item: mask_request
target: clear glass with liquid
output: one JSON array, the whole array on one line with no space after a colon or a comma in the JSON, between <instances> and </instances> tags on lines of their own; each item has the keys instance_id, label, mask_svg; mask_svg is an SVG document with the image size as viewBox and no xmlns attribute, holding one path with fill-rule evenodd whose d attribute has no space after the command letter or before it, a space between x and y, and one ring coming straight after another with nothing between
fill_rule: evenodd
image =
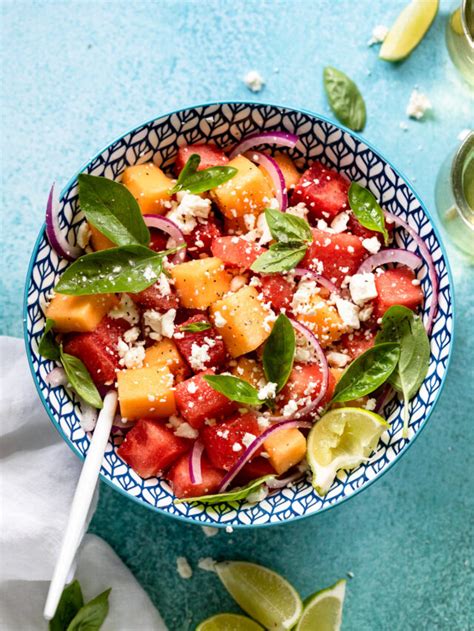
<instances>
[{"instance_id":1,"label":"clear glass with liquid","mask_svg":"<svg viewBox=\"0 0 474 631\"><path fill-rule=\"evenodd\" d=\"M460 4L458 3L449 17L446 28L446 44L452 61L471 86L474 86L474 0L463 0Z\"/></svg>"}]
</instances>

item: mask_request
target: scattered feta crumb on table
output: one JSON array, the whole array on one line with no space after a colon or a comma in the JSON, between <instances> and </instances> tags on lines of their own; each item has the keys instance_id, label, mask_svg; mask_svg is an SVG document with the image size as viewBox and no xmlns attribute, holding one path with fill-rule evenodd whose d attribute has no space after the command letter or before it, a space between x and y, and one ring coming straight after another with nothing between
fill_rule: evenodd
<instances>
[{"instance_id":1,"label":"scattered feta crumb on table","mask_svg":"<svg viewBox=\"0 0 474 631\"><path fill-rule=\"evenodd\" d=\"M244 76L244 81L249 90L253 92L260 92L265 84L265 82L263 78L259 72L255 70L251 70Z\"/></svg>"},{"instance_id":2,"label":"scattered feta crumb on table","mask_svg":"<svg viewBox=\"0 0 474 631\"><path fill-rule=\"evenodd\" d=\"M207 526L202 526L202 529L206 537L212 537L218 534L218 528Z\"/></svg>"},{"instance_id":3,"label":"scattered feta crumb on table","mask_svg":"<svg viewBox=\"0 0 474 631\"><path fill-rule=\"evenodd\" d=\"M213 558L209 557L199 558L198 565L199 569L210 572L216 572L215 566L216 562Z\"/></svg>"},{"instance_id":4,"label":"scattered feta crumb on table","mask_svg":"<svg viewBox=\"0 0 474 631\"><path fill-rule=\"evenodd\" d=\"M431 102L427 96L421 92L416 89L414 89L411 94L406 110L406 113L408 117L418 120L420 120L425 116L426 112L432 108Z\"/></svg>"},{"instance_id":5,"label":"scattered feta crumb on table","mask_svg":"<svg viewBox=\"0 0 474 631\"><path fill-rule=\"evenodd\" d=\"M193 573L188 561L185 557L180 556L176 558L177 571L179 575L182 579L190 579Z\"/></svg>"},{"instance_id":6,"label":"scattered feta crumb on table","mask_svg":"<svg viewBox=\"0 0 474 631\"><path fill-rule=\"evenodd\" d=\"M368 42L368 46L370 47L376 44L383 43L389 33L389 29L384 25L377 25L373 28L371 38Z\"/></svg>"}]
</instances>

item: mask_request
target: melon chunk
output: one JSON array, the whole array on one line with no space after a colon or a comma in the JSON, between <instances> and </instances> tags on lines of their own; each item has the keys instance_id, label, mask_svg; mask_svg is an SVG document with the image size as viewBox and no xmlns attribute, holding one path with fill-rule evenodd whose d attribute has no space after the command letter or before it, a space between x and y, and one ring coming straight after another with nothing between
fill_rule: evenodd
<instances>
[{"instance_id":1,"label":"melon chunk","mask_svg":"<svg viewBox=\"0 0 474 631\"><path fill-rule=\"evenodd\" d=\"M282 474L302 460L306 453L306 440L303 434L297 428L291 428L287 429L282 429L271 434L264 442L264 450L268 453L270 462L278 474Z\"/></svg>"},{"instance_id":2,"label":"melon chunk","mask_svg":"<svg viewBox=\"0 0 474 631\"><path fill-rule=\"evenodd\" d=\"M90 243L92 247L95 251L99 251L109 249L117 246L111 241L111 240L100 232L96 227L88 223L91 234L90 239Z\"/></svg>"},{"instance_id":3,"label":"melon chunk","mask_svg":"<svg viewBox=\"0 0 474 631\"><path fill-rule=\"evenodd\" d=\"M62 333L83 332L90 332L94 330L103 318L119 301L114 294L107 294L84 296L72 296L57 293L51 301L46 310L46 316L54 320L55 324L55 330Z\"/></svg>"},{"instance_id":4,"label":"melon chunk","mask_svg":"<svg viewBox=\"0 0 474 631\"><path fill-rule=\"evenodd\" d=\"M284 178L286 187L288 191L294 189L298 183L301 176L300 172L297 169L292 159L288 155L281 153L277 153L274 158L281 170Z\"/></svg>"},{"instance_id":5,"label":"melon chunk","mask_svg":"<svg viewBox=\"0 0 474 631\"><path fill-rule=\"evenodd\" d=\"M169 191L173 186L174 183L161 169L151 162L143 164L127 167L123 173L122 178L122 184L124 184L136 199L143 214L164 214L169 208L168 202L172 199Z\"/></svg>"},{"instance_id":6,"label":"melon chunk","mask_svg":"<svg viewBox=\"0 0 474 631\"><path fill-rule=\"evenodd\" d=\"M229 218L242 217L246 214L259 215L269 203L273 196L272 188L263 172L253 163L242 155L240 155L229 162L227 166L235 167L238 171L232 179L214 189L210 194L224 215Z\"/></svg>"},{"instance_id":7,"label":"melon chunk","mask_svg":"<svg viewBox=\"0 0 474 631\"><path fill-rule=\"evenodd\" d=\"M259 387L261 380L265 378L262 365L253 359L246 357L239 357L236 361L234 366L231 367L231 373L235 376L249 383L255 387Z\"/></svg>"},{"instance_id":8,"label":"melon chunk","mask_svg":"<svg viewBox=\"0 0 474 631\"><path fill-rule=\"evenodd\" d=\"M146 367L155 367L166 366L174 376L186 377L190 372L184 360L179 353L175 343L171 340L167 338L164 338L146 349L143 365Z\"/></svg>"},{"instance_id":9,"label":"melon chunk","mask_svg":"<svg viewBox=\"0 0 474 631\"><path fill-rule=\"evenodd\" d=\"M168 417L176 412L174 390L173 386L174 378L168 367L164 366L155 366L121 371L117 374L118 394L122 416L131 420L143 417L154 418Z\"/></svg>"},{"instance_id":10,"label":"melon chunk","mask_svg":"<svg viewBox=\"0 0 474 631\"><path fill-rule=\"evenodd\" d=\"M232 275L224 269L224 264L219 258L213 257L202 259L198 259L190 261L174 266L170 271L175 283L175 287L183 307L193 309L205 309L229 291Z\"/></svg>"},{"instance_id":11,"label":"melon chunk","mask_svg":"<svg viewBox=\"0 0 474 631\"><path fill-rule=\"evenodd\" d=\"M309 299L310 307L305 309L305 313L300 313L296 315L297 320L303 323L314 332L322 346L326 346L340 338L346 330L337 310L318 294L312 294Z\"/></svg>"},{"instance_id":12,"label":"melon chunk","mask_svg":"<svg viewBox=\"0 0 474 631\"><path fill-rule=\"evenodd\" d=\"M268 317L272 312L265 308L260 300L256 288L249 286L244 286L238 291L227 296L211 305L210 310L211 318L216 328L223 338L227 348L232 357L243 355L256 349L266 340L270 333L271 327L268 323Z\"/></svg>"}]
</instances>

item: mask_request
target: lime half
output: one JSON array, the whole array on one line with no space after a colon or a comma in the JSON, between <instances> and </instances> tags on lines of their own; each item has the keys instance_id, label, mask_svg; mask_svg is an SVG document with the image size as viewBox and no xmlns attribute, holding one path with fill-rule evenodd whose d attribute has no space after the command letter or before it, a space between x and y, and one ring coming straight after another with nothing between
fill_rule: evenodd
<instances>
[{"instance_id":1,"label":"lime half","mask_svg":"<svg viewBox=\"0 0 474 631\"><path fill-rule=\"evenodd\" d=\"M257 564L237 561L230 561L216 564L216 572L227 590L243 610L267 629L282 631L293 628L302 613L302 600L296 591L285 579L275 572Z\"/></svg>"},{"instance_id":2,"label":"lime half","mask_svg":"<svg viewBox=\"0 0 474 631\"><path fill-rule=\"evenodd\" d=\"M341 626L343 605L345 594L346 581L342 579L333 586L320 591L307 599L303 613L299 621L295 631L338 631Z\"/></svg>"},{"instance_id":3,"label":"lime half","mask_svg":"<svg viewBox=\"0 0 474 631\"><path fill-rule=\"evenodd\" d=\"M384 60L393 62L402 60L408 56L420 42L428 30L438 11L439 4L439 0L412 0L402 11L391 28L380 49L379 56Z\"/></svg>"},{"instance_id":4,"label":"lime half","mask_svg":"<svg viewBox=\"0 0 474 631\"><path fill-rule=\"evenodd\" d=\"M241 615L227 613L223 613L209 618L201 623L196 627L196 631L263 631L264 628L251 619Z\"/></svg>"},{"instance_id":5,"label":"lime half","mask_svg":"<svg viewBox=\"0 0 474 631\"><path fill-rule=\"evenodd\" d=\"M377 414L361 408L349 407L344 407L331 410L322 417L313 427L308 437L307 446L307 459L313 474L313 486L321 497L327 493L339 469L352 469L364 462L375 448L382 434L389 426L383 418Z\"/></svg>"}]
</instances>

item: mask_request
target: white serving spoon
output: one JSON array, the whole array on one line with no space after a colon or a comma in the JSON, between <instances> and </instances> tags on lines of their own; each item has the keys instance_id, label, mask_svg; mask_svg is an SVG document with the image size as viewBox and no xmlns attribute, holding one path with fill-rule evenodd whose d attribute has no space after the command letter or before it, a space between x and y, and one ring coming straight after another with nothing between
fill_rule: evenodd
<instances>
[{"instance_id":1,"label":"white serving spoon","mask_svg":"<svg viewBox=\"0 0 474 631\"><path fill-rule=\"evenodd\" d=\"M74 560L75 555L83 534L88 513L96 486L105 451L110 434L117 406L117 394L114 390L106 394L97 422L76 488L65 532L49 589L43 615L46 620L51 620L54 616Z\"/></svg>"}]
</instances>

